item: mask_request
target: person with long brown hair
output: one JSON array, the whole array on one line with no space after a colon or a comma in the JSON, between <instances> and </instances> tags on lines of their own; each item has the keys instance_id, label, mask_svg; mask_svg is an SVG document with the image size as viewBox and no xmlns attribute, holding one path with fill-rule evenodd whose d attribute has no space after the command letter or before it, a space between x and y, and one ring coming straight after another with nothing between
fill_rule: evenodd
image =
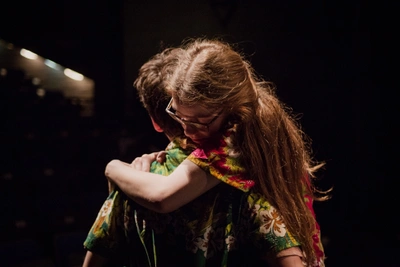
<instances>
[{"instance_id":1,"label":"person with long brown hair","mask_svg":"<svg viewBox=\"0 0 400 267\"><path fill-rule=\"evenodd\" d=\"M202 107L207 110L221 110L227 114L226 123L227 127L236 126L236 132L233 139L233 143L246 170L248 176L255 182L254 191L266 196L267 200L279 210L287 227L296 238L300 241L302 250L309 265L320 260L321 255L316 255L312 238L317 227L315 218L308 206L314 200L323 200L327 198L313 186L312 179L315 173L323 164L313 162L311 154L309 140L290 111L276 96L274 84L258 78L251 66L244 58L229 45L220 41L204 40L200 39L188 42L185 46L187 53L183 54L179 67L175 72L175 76L170 80L168 88L173 98L176 110L187 116L192 114L188 112L195 106ZM197 132L191 133L189 128L185 128L185 135L192 139L201 139L201 135Z\"/></svg>"},{"instance_id":2,"label":"person with long brown hair","mask_svg":"<svg viewBox=\"0 0 400 267\"><path fill-rule=\"evenodd\" d=\"M243 223L229 224L229 236L225 236L228 252L235 251L233 244L243 247L253 242L252 238L257 231L257 239L263 239L270 243L265 247L257 245L245 251L252 252L260 258L269 258L270 263L277 262L278 266L300 266L303 262L308 266L323 266L325 257L320 239L319 227L316 221L312 206L313 200L323 200L328 197L314 187L313 178L315 173L322 165L312 161L309 141L290 111L276 96L273 84L258 78L248 62L228 44L217 40L196 39L187 43L182 47L186 52L179 54L173 77L168 79L166 88L171 97L166 112L182 125L186 137L196 144L197 148L168 178L160 181L155 174L147 174L130 168L124 163L117 160L111 161L106 168L106 176L114 182L133 199L139 199L144 206L159 212L170 212L182 207L205 192L206 182L200 183L210 174L243 194L220 195L227 197L246 198L245 203L233 198L231 203L240 202L237 220ZM279 236L293 240L291 245L277 249ZM243 226L250 221L258 221L259 227L251 230ZM198 184L195 188L190 186L195 180ZM275 232L273 237L266 235ZM231 243L228 239L239 241Z\"/></svg>"},{"instance_id":3,"label":"person with long brown hair","mask_svg":"<svg viewBox=\"0 0 400 267\"><path fill-rule=\"evenodd\" d=\"M263 226L268 225L277 229L268 233L252 234L248 240L252 242L247 244L247 249L251 251L258 239L274 240L265 242L259 247L267 247L272 260L277 252L282 258L296 252L295 248L298 243L289 232L282 228L283 224L276 219L277 212L275 208L254 194L250 194L245 198L246 194L232 186L221 183L213 177L209 177L211 184L209 190L182 208L168 214L157 214L153 211L140 206L131 200L118 188L110 187L111 191L109 196L103 205L84 242L84 246L87 251L83 266L144 266L163 265L190 266L194 265L242 266L243 261L252 265L264 259L256 257L250 261L244 257L252 255L239 250L230 249L232 245L244 247L246 243L229 241L227 247L221 246L225 229L245 226L252 229L263 228L263 233L268 229ZM178 61L178 55L183 49L167 49L148 60L139 70L139 74L134 84L141 102L149 114L155 129L160 132L164 132L171 141L167 148L165 158L161 163L154 161L148 170L146 164L140 164L139 170L144 166L146 170L166 175L172 172L193 150L196 146L189 141L183 134L183 130L179 123L164 110L170 101L170 96L164 91L165 84ZM250 220L252 211L261 203L265 208L259 209L268 213L264 220ZM240 210L244 210L235 222L229 219ZM225 234L228 240L232 239L233 230ZM206 243L217 245L221 248L216 250ZM142 161L146 156L135 159L135 164ZM173 248L172 244L177 243L185 244ZM235 195L235 202L229 198L230 194ZM218 199L223 195L229 196L225 199ZM141 230L140 235L137 231L138 226ZM192 253L197 249L201 253ZM192 191L185 194L190 196ZM238 240L245 240L236 236ZM191 247L190 251L185 247ZM231 254L235 255L238 261ZM274 245L274 249L269 248Z\"/></svg>"}]
</instances>

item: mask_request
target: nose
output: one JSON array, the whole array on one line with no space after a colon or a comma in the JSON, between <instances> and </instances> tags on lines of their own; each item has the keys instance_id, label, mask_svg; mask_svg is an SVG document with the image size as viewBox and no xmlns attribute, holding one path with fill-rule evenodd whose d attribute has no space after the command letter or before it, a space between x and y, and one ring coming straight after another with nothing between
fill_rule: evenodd
<instances>
[{"instance_id":1,"label":"nose","mask_svg":"<svg viewBox=\"0 0 400 267\"><path fill-rule=\"evenodd\" d=\"M197 133L197 129L195 127L185 124L181 123L183 124L181 124L184 130L184 134L189 137L194 134Z\"/></svg>"}]
</instances>

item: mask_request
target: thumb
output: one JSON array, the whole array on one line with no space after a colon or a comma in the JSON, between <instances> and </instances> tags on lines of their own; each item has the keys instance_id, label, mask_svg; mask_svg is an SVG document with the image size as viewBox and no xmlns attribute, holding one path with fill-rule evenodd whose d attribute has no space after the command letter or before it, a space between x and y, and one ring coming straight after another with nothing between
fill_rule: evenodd
<instances>
[{"instance_id":1,"label":"thumb","mask_svg":"<svg viewBox=\"0 0 400 267\"><path fill-rule=\"evenodd\" d=\"M166 158L167 152L165 151L161 151L157 154L156 159L156 161L160 163L164 163Z\"/></svg>"}]
</instances>

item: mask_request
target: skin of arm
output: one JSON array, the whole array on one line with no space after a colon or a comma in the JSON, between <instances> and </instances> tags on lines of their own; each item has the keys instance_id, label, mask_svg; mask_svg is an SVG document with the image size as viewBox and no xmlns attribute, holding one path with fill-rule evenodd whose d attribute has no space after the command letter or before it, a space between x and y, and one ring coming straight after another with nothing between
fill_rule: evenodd
<instances>
[{"instance_id":1,"label":"skin of arm","mask_svg":"<svg viewBox=\"0 0 400 267\"><path fill-rule=\"evenodd\" d=\"M300 257L295 255L291 255L293 256L287 256L279 258L276 263L275 266L280 267L304 267L304 265Z\"/></svg>"},{"instance_id":2,"label":"skin of arm","mask_svg":"<svg viewBox=\"0 0 400 267\"><path fill-rule=\"evenodd\" d=\"M196 198L216 185L221 181L207 173L198 166L189 160L185 160L175 169L173 173L167 176L137 170L128 164L118 160L112 160L107 164L105 172L106 177L116 184L125 194L139 204L155 212L164 213L172 212Z\"/></svg>"},{"instance_id":3,"label":"skin of arm","mask_svg":"<svg viewBox=\"0 0 400 267\"><path fill-rule=\"evenodd\" d=\"M288 248L281 251L277 254L271 257L266 257L263 259L267 261L270 266L279 267L304 267L304 265L302 261L303 254L300 248L298 247L290 247L292 248Z\"/></svg>"},{"instance_id":4,"label":"skin of arm","mask_svg":"<svg viewBox=\"0 0 400 267\"><path fill-rule=\"evenodd\" d=\"M106 266L106 264L108 261L109 260L97 254L92 253L91 251L87 251L85 257L82 267L99 267Z\"/></svg>"}]
</instances>

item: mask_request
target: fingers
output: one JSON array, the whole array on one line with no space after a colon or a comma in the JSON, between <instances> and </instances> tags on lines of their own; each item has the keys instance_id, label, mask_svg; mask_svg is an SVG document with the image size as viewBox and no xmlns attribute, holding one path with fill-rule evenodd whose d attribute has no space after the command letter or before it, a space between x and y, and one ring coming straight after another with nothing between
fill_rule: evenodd
<instances>
[{"instance_id":1,"label":"fingers","mask_svg":"<svg viewBox=\"0 0 400 267\"><path fill-rule=\"evenodd\" d=\"M145 171L149 172L152 162L156 161L160 163L164 163L166 158L167 152L165 151L161 151L159 152L155 152L148 154L144 154L140 157L135 158L131 163L131 167L135 168L136 170Z\"/></svg>"},{"instance_id":2,"label":"fingers","mask_svg":"<svg viewBox=\"0 0 400 267\"><path fill-rule=\"evenodd\" d=\"M131 163L131 167L135 168L137 170L149 172L150 170L151 163L156 160L157 153L152 153L150 154L145 154L140 157L135 158L135 160Z\"/></svg>"},{"instance_id":3,"label":"fingers","mask_svg":"<svg viewBox=\"0 0 400 267\"><path fill-rule=\"evenodd\" d=\"M157 153L156 158L157 162L162 163L164 163L166 158L167 152L165 151L161 151Z\"/></svg>"},{"instance_id":4,"label":"fingers","mask_svg":"<svg viewBox=\"0 0 400 267\"><path fill-rule=\"evenodd\" d=\"M137 170L144 171L149 171L150 169L150 163L149 165L148 163L146 168L146 164L142 157L138 157L131 163L131 167L132 167Z\"/></svg>"}]
</instances>

